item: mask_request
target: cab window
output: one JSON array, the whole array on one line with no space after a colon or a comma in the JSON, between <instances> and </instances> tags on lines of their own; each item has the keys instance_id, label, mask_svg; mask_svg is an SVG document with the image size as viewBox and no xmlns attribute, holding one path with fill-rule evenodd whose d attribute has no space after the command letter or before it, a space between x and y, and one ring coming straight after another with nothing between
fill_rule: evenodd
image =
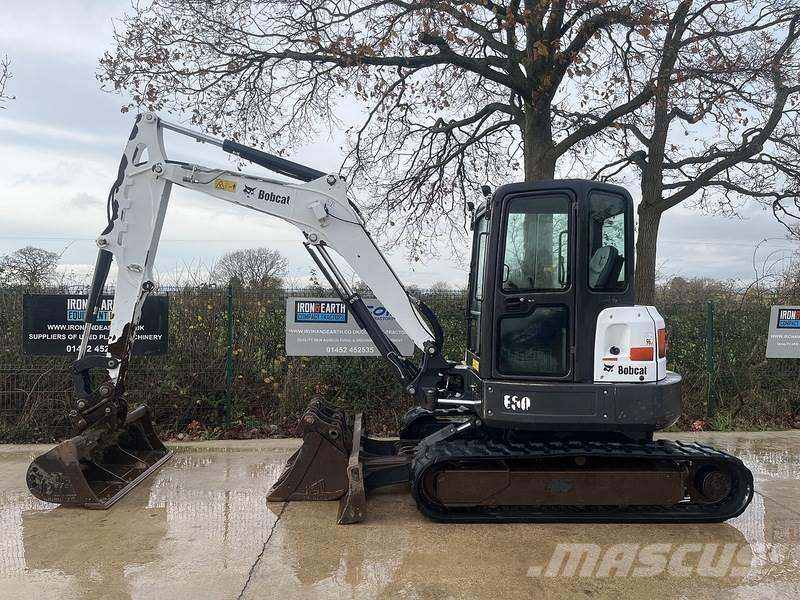
<instances>
[{"instance_id":1,"label":"cab window","mask_svg":"<svg viewBox=\"0 0 800 600\"><path fill-rule=\"evenodd\" d=\"M564 196L514 197L508 204L502 271L502 286L505 291L528 290L565 290L569 285L569 199Z\"/></svg>"},{"instance_id":2,"label":"cab window","mask_svg":"<svg viewBox=\"0 0 800 600\"><path fill-rule=\"evenodd\" d=\"M627 199L619 195L607 192L593 191L589 198L589 286L592 290L609 292L625 290L627 286L626 275L626 238L628 230L628 222Z\"/></svg>"},{"instance_id":3,"label":"cab window","mask_svg":"<svg viewBox=\"0 0 800 600\"><path fill-rule=\"evenodd\" d=\"M470 280L471 295L469 301L468 326L468 348L476 355L480 355L480 322L484 296L483 292L484 278L488 240L488 220L485 214L477 220L475 229L473 256L473 262L471 270Z\"/></svg>"}]
</instances>

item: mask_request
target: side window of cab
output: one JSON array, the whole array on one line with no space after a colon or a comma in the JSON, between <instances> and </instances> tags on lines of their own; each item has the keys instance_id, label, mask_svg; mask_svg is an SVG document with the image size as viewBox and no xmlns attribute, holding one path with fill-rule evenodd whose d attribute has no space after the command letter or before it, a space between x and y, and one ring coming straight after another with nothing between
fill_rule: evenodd
<instances>
[{"instance_id":1,"label":"side window of cab","mask_svg":"<svg viewBox=\"0 0 800 600\"><path fill-rule=\"evenodd\" d=\"M593 191L589 198L589 288L595 291L610 292L623 291L627 288L626 249L626 239L628 211L628 200L620 195L603 191Z\"/></svg>"}]
</instances>

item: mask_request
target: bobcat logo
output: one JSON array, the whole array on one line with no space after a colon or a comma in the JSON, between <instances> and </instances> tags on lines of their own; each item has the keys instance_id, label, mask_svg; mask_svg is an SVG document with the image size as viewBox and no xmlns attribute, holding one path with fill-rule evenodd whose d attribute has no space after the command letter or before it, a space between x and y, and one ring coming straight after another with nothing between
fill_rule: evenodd
<instances>
[{"instance_id":1,"label":"bobcat logo","mask_svg":"<svg viewBox=\"0 0 800 600\"><path fill-rule=\"evenodd\" d=\"M256 187L252 187L248 186L245 183L244 188L244 192L248 197L252 197L255 191L256 191Z\"/></svg>"},{"instance_id":2,"label":"bobcat logo","mask_svg":"<svg viewBox=\"0 0 800 600\"><path fill-rule=\"evenodd\" d=\"M603 364L604 372L610 372L613 370L614 366L613 364Z\"/></svg>"},{"instance_id":3,"label":"bobcat logo","mask_svg":"<svg viewBox=\"0 0 800 600\"><path fill-rule=\"evenodd\" d=\"M531 406L531 399L527 396L520 397L516 395L504 395L503 403L505 408L512 411L519 411L517 410L525 411L529 410Z\"/></svg>"}]
</instances>

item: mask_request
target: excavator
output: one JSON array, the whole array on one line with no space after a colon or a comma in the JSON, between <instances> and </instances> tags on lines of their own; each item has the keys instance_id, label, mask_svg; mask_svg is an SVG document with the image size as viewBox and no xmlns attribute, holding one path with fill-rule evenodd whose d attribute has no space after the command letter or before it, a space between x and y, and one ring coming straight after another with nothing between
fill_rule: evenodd
<instances>
[{"instance_id":1,"label":"excavator","mask_svg":"<svg viewBox=\"0 0 800 600\"><path fill-rule=\"evenodd\" d=\"M603 182L573 179L516 183L483 190L483 200L470 207L473 244L468 284L466 354L462 361L444 356L444 332L432 309L409 294L367 230L360 211L347 195L346 180L233 141L200 133L147 112L137 116L108 197L107 224L97 240L98 256L88 297L82 341L71 370L75 402L70 414L78 434L33 460L26 482L35 497L54 503L106 510L173 456L158 438L146 406L128 407L125 380L144 301L155 288L153 265L173 184L281 219L301 229L305 248L360 327L364 329L415 406L401 420L398 439L370 438L364 414L350 417L322 398L313 398L299 421L302 443L268 493L268 501L339 500L338 523L357 523L367 517L366 494L379 486L406 485L423 515L444 522L721 522L741 514L753 498L753 475L738 458L702 443L656 439L653 434L676 423L681 411L681 376L666 369L666 324L655 307L634 304L634 226L632 197L625 189ZM275 179L167 158L164 131L218 147L224 152L283 176ZM352 268L415 343L414 356L401 355L342 272L342 260ZM102 292L114 260L116 264L115 300L106 353L87 352Z\"/></svg>"}]
</instances>

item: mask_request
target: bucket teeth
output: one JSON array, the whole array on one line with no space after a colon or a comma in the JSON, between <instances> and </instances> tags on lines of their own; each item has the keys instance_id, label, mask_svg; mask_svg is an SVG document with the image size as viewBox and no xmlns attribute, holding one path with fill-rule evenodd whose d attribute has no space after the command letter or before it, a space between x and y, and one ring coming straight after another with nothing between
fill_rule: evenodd
<instances>
[{"instance_id":1,"label":"bucket teeth","mask_svg":"<svg viewBox=\"0 0 800 600\"><path fill-rule=\"evenodd\" d=\"M111 430L107 424L99 424L64 442L37 458L29 466L26 479L29 489L34 496L44 501L67 505L77 505L95 509L107 509L120 499L171 458L173 452L167 449L159 439L153 427L147 407L141 406L128 413L123 429L118 432Z\"/></svg>"},{"instance_id":2,"label":"bucket teeth","mask_svg":"<svg viewBox=\"0 0 800 600\"><path fill-rule=\"evenodd\" d=\"M290 457L283 472L270 490L267 497L268 501L313 500L334 500L343 496L348 490L347 466L352 443L352 436L343 412L326 403L321 398L313 398L299 422L299 433L303 440L302 446Z\"/></svg>"}]
</instances>

